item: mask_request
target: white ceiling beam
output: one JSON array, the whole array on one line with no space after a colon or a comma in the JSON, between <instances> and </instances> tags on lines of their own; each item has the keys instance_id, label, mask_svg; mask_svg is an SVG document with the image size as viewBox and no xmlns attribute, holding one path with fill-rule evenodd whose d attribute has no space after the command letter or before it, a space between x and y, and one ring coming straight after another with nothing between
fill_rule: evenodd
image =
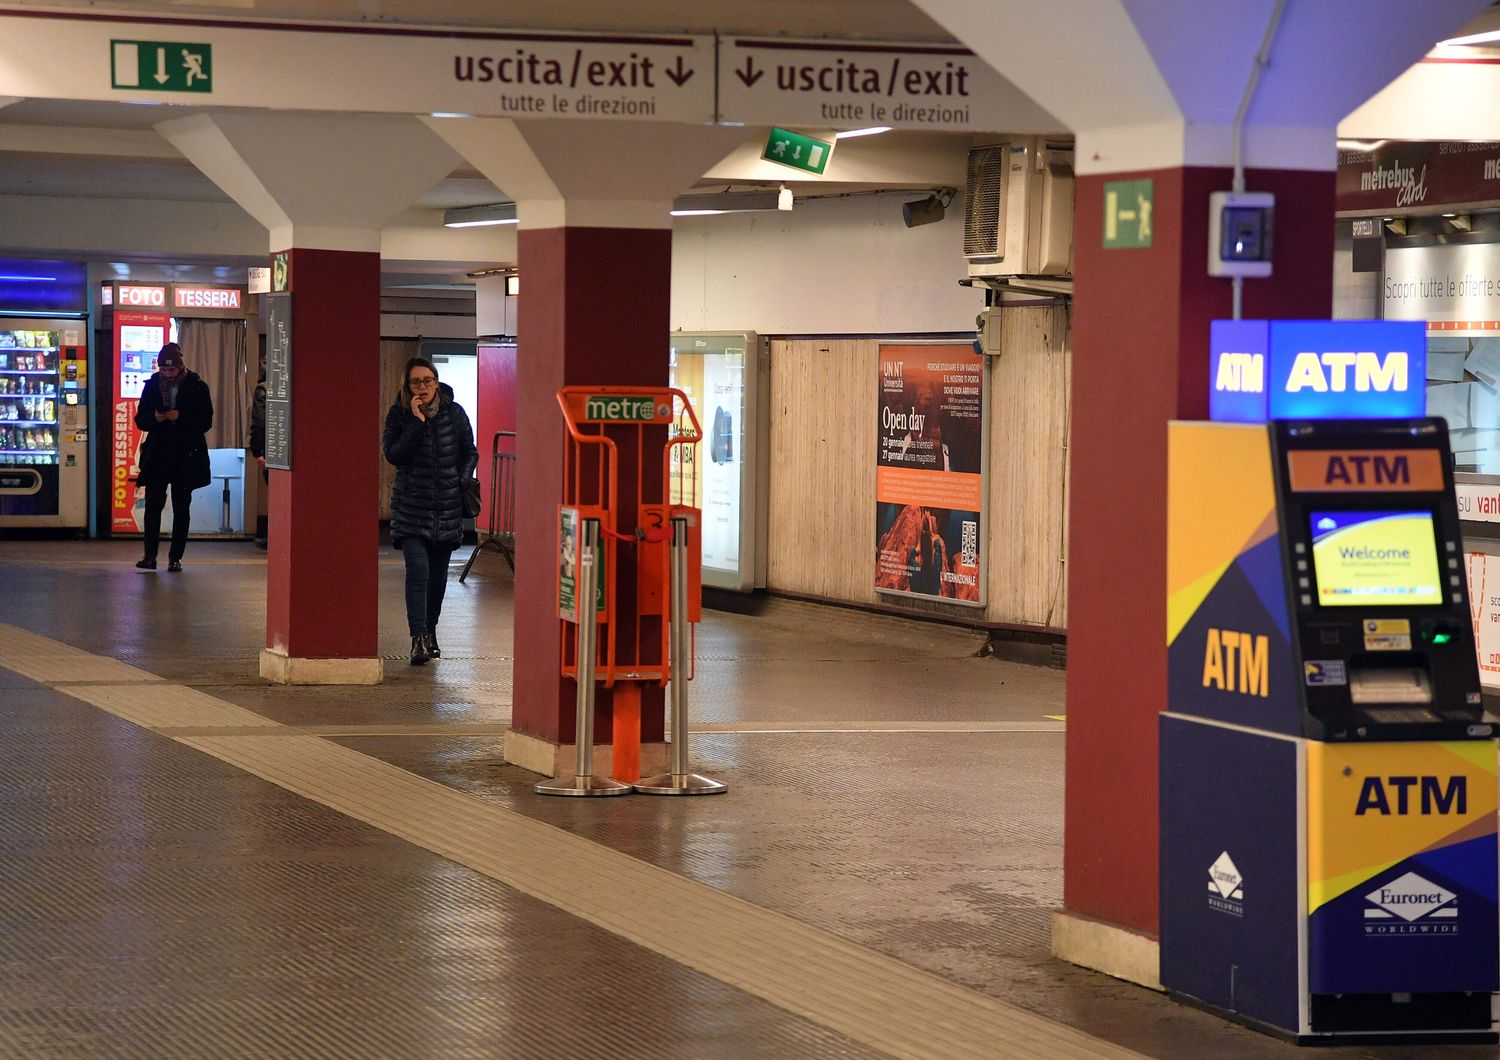
<instances>
[{"instance_id":1,"label":"white ceiling beam","mask_svg":"<svg viewBox=\"0 0 1500 1060\"><path fill-rule=\"evenodd\" d=\"M54 155L102 157L129 159L186 161L181 153L159 134L151 130L64 127L0 124L0 152Z\"/></svg>"}]
</instances>

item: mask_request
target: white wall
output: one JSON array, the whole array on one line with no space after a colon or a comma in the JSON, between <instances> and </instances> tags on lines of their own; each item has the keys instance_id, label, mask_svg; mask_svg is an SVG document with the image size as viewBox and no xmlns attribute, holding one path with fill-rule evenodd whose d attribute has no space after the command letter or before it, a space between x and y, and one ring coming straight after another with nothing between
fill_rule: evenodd
<instances>
[{"instance_id":1,"label":"white wall","mask_svg":"<svg viewBox=\"0 0 1500 1060\"><path fill-rule=\"evenodd\" d=\"M753 329L764 334L809 334L816 335L974 331L976 314L983 308L983 294L957 285L966 270L962 252L962 199L955 199L942 222L907 230L902 221L901 203L922 197L921 193L799 201L793 211L748 213L677 219L673 231L671 327L675 330Z\"/></svg>"}]
</instances>

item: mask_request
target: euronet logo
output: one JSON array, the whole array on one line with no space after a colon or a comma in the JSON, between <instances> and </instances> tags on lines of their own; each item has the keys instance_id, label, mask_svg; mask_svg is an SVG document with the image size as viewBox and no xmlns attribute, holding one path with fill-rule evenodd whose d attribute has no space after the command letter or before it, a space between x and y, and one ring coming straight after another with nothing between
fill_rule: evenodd
<instances>
[{"instance_id":1,"label":"euronet logo","mask_svg":"<svg viewBox=\"0 0 1500 1060\"><path fill-rule=\"evenodd\" d=\"M1459 927L1457 897L1454 893L1412 872L1407 873L1367 894L1364 898L1372 905L1364 910L1366 936L1457 935Z\"/></svg>"},{"instance_id":2,"label":"euronet logo","mask_svg":"<svg viewBox=\"0 0 1500 1060\"><path fill-rule=\"evenodd\" d=\"M1226 850L1213 863L1208 870L1209 908L1241 918L1244 912L1243 876Z\"/></svg>"}]
</instances>

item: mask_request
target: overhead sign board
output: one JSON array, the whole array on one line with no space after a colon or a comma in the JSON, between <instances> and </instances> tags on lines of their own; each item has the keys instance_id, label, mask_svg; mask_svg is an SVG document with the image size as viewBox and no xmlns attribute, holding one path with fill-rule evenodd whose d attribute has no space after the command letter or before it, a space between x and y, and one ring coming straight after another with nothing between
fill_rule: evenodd
<instances>
[{"instance_id":1,"label":"overhead sign board","mask_svg":"<svg viewBox=\"0 0 1500 1060\"><path fill-rule=\"evenodd\" d=\"M750 123L831 127L888 126L896 128L982 130L1057 127L1057 123L975 54L961 47L919 43L865 42L724 36L719 41L718 74L720 120Z\"/></svg>"},{"instance_id":2,"label":"overhead sign board","mask_svg":"<svg viewBox=\"0 0 1500 1060\"><path fill-rule=\"evenodd\" d=\"M194 92L211 104L298 110L711 122L714 118L714 37L680 35L621 35L322 23L301 28L196 17L190 20L72 11L62 17L42 11L9 11L0 16L0 39L6 42L6 62L0 65L0 94L36 98L112 100L153 99L164 93ZM143 32L168 34L176 27L194 43L141 40ZM371 76L380 71L398 71L400 76Z\"/></svg>"},{"instance_id":3,"label":"overhead sign board","mask_svg":"<svg viewBox=\"0 0 1500 1060\"><path fill-rule=\"evenodd\" d=\"M1399 141L1382 141L1374 151L1340 150L1338 157L1335 197L1336 211L1340 214L1364 213L1374 215L1439 213L1463 206L1491 203L1500 195L1500 141Z\"/></svg>"},{"instance_id":4,"label":"overhead sign board","mask_svg":"<svg viewBox=\"0 0 1500 1060\"><path fill-rule=\"evenodd\" d=\"M1211 328L1210 419L1222 422L1261 422L1271 419L1405 418L1425 415L1426 346L1424 325L1420 322L1291 320L1287 321L1214 321Z\"/></svg>"}]
</instances>

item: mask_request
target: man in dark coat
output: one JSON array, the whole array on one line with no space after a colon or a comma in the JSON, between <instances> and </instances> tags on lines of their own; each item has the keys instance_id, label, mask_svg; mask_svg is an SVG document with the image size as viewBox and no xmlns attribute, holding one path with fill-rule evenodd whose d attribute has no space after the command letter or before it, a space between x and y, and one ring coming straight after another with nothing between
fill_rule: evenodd
<instances>
[{"instance_id":1,"label":"man in dark coat","mask_svg":"<svg viewBox=\"0 0 1500 1060\"><path fill-rule=\"evenodd\" d=\"M138 484L145 488L144 558L135 565L140 569L156 570L162 512L170 489L173 509L173 522L168 571L179 572L188 537L192 491L213 481L205 435L212 425L213 413L210 389L199 376L185 369L179 344L167 343L157 357L158 370L143 387L135 417L136 426L146 435L141 451Z\"/></svg>"}]
</instances>

